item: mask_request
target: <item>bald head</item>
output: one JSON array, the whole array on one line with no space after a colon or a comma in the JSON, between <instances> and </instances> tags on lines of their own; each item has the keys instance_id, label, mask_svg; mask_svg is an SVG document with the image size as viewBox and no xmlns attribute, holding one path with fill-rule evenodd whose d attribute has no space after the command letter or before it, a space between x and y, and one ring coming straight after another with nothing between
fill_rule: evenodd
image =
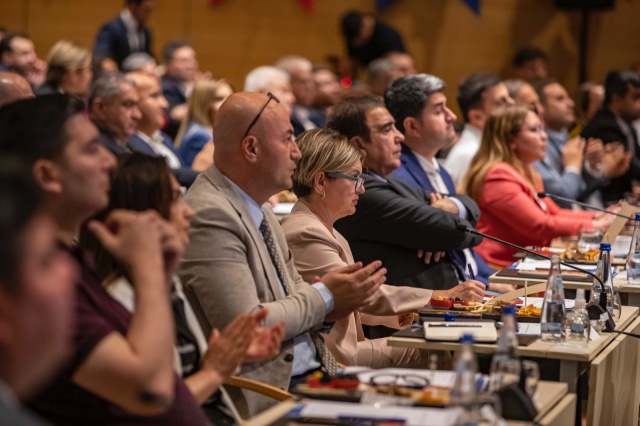
<instances>
[{"instance_id":1,"label":"bald head","mask_svg":"<svg viewBox=\"0 0 640 426\"><path fill-rule=\"evenodd\" d=\"M237 147L244 137L248 127L270 98L266 95L260 93L240 92L231 95L221 106L215 117L213 133L213 137L216 147L216 154L220 149L220 153L229 148ZM250 133L256 133L262 128L260 121L270 115L274 109L282 108L275 100L271 100L261 115L259 120L252 127Z\"/></svg>"},{"instance_id":2,"label":"bald head","mask_svg":"<svg viewBox=\"0 0 640 426\"><path fill-rule=\"evenodd\" d=\"M300 154L293 137L293 131L287 111L280 103L264 94L241 92L232 95L223 103L215 117L213 133L213 138L215 142L214 163L221 172L239 186L257 202L261 204L274 194L292 186L291 177Z\"/></svg>"},{"instance_id":3,"label":"bald head","mask_svg":"<svg viewBox=\"0 0 640 426\"><path fill-rule=\"evenodd\" d=\"M35 97L33 91L27 80L23 77L16 73L8 72L0 72L0 107L22 99Z\"/></svg>"}]
</instances>

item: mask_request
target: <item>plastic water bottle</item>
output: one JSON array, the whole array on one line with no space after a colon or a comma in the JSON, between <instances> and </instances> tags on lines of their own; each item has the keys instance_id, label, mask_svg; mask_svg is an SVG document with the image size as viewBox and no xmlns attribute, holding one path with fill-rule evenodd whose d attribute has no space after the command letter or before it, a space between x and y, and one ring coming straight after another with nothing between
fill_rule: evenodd
<instances>
[{"instance_id":1,"label":"plastic water bottle","mask_svg":"<svg viewBox=\"0 0 640 426\"><path fill-rule=\"evenodd\" d=\"M474 340L472 335L465 334L461 339L462 349L454 367L456 375L453 387L450 394L450 404L459 408L459 414L454 425L476 425L480 417L477 404L477 394L476 381L477 363L475 355L472 347Z\"/></svg>"},{"instance_id":2,"label":"plastic water bottle","mask_svg":"<svg viewBox=\"0 0 640 426\"><path fill-rule=\"evenodd\" d=\"M590 322L588 314L585 307L586 303L584 295L584 289L578 289L575 301L575 309L567 314L565 324L565 343L566 345L578 348L586 348L588 344L590 335Z\"/></svg>"},{"instance_id":3,"label":"plastic water bottle","mask_svg":"<svg viewBox=\"0 0 640 426\"><path fill-rule=\"evenodd\" d=\"M565 317L565 312L564 293L559 260L558 255L553 255L551 262L551 266L546 288L545 293L541 319L541 340L549 342L560 342L564 341L564 331L563 324Z\"/></svg>"},{"instance_id":4,"label":"plastic water bottle","mask_svg":"<svg viewBox=\"0 0 640 426\"><path fill-rule=\"evenodd\" d=\"M497 343L497 349L493 357L490 372L490 389L493 393L509 382L505 376L510 375L514 382L518 380L520 373L520 362L516 354L516 349L518 344L516 332L515 306L506 306L502 308L502 326Z\"/></svg>"},{"instance_id":5,"label":"plastic water bottle","mask_svg":"<svg viewBox=\"0 0 640 426\"><path fill-rule=\"evenodd\" d=\"M636 214L633 235L626 261L627 280L627 284L632 285L640 285L640 225L640 214Z\"/></svg>"}]
</instances>

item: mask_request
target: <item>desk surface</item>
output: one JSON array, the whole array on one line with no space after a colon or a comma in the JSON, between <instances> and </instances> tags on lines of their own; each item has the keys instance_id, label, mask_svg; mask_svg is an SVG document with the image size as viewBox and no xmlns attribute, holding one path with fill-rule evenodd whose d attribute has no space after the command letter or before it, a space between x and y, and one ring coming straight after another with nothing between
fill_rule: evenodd
<instances>
[{"instance_id":1,"label":"desk surface","mask_svg":"<svg viewBox=\"0 0 640 426\"><path fill-rule=\"evenodd\" d=\"M546 278L532 278L514 277L500 276L497 272L489 277L489 283L495 283L512 284L521 287L528 285L533 285L546 282ZM640 286L627 285L626 280L626 274L624 271L614 277L613 281L614 287L621 293L640 294ZM563 286L568 289L579 289L590 290L592 286L592 283L572 281L568 279L563 279Z\"/></svg>"},{"instance_id":2,"label":"desk surface","mask_svg":"<svg viewBox=\"0 0 640 426\"><path fill-rule=\"evenodd\" d=\"M561 401L567 396L568 385L564 383L540 381L533 401L538 409L538 414L534 421L538 421L544 417ZM245 424L245 426L261 426L270 425L282 418L305 400L297 401L292 399L282 402L249 420ZM533 423L525 422L510 422L505 423L510 426L530 425ZM299 425L294 422L289 423L285 420L281 423L279 422L275 424L283 424Z\"/></svg>"},{"instance_id":3,"label":"desk surface","mask_svg":"<svg viewBox=\"0 0 640 426\"><path fill-rule=\"evenodd\" d=\"M530 357L589 362L599 354L608 344L619 336L617 333L602 333L599 339L590 341L587 349L581 350L570 348L560 344L545 342L538 340L528 346L519 346L517 349L517 355ZM387 340L388 346L408 347L413 348L433 350L455 350L459 349L459 343L455 342L443 342L427 341L422 337L421 328L417 328L418 332L415 338L390 336ZM621 318L615 328L619 330L624 330L638 315L640 309L637 307L623 306ZM474 349L476 353L491 353L495 352L496 344L474 344Z\"/></svg>"}]
</instances>

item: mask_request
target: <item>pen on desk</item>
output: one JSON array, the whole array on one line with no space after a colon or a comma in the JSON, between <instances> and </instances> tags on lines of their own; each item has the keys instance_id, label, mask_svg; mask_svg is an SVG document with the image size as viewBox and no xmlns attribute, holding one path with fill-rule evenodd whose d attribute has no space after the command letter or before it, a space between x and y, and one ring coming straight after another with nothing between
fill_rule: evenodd
<instances>
[{"instance_id":1,"label":"pen on desk","mask_svg":"<svg viewBox=\"0 0 640 426\"><path fill-rule=\"evenodd\" d=\"M476 279L475 276L472 266L469 262L467 265L468 273L469 271L469 276L471 280L475 280Z\"/></svg>"}]
</instances>

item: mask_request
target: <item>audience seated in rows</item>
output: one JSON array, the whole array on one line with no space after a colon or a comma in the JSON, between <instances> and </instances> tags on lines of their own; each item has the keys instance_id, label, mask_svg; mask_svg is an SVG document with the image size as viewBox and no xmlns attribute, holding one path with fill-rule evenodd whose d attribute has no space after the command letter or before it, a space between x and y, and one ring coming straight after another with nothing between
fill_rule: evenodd
<instances>
[{"instance_id":1,"label":"audience seated in rows","mask_svg":"<svg viewBox=\"0 0 640 426\"><path fill-rule=\"evenodd\" d=\"M371 302L384 278L386 271L378 260L364 267L359 263L330 272L311 285L304 281L297 272L278 220L266 201L273 195L292 186L291 176L301 155L294 140L289 112L273 97L255 93L233 94L224 102L215 118L214 137L216 143L214 165L198 176L185 198L195 212L190 233L191 242L184 253L179 274L190 302L206 335L214 328L223 327L238 315L257 312L261 307L267 307L270 312L264 324L268 326L286 320L284 340L279 354L271 361L243 366L239 374L284 389L304 381L306 375L323 367L330 373L335 373L335 361L323 343L318 333L324 321L334 321ZM241 415L254 414L274 403L264 397L244 392L233 392L232 397Z\"/></svg>"},{"instance_id":2,"label":"audience seated in rows","mask_svg":"<svg viewBox=\"0 0 640 426\"><path fill-rule=\"evenodd\" d=\"M484 128L481 146L473 160L462 187L465 192L477 202L481 212L477 227L480 231L521 246L548 246L551 240L558 237L576 235L581 228L594 228L605 231L615 216L609 214L562 209L549 198L540 198L536 195L543 190L542 178L533 167L534 162L544 160L547 137L539 117L533 110L522 106L505 106L497 109L490 115ZM476 249L486 262L499 268L512 263L516 250L486 238Z\"/></svg>"},{"instance_id":3,"label":"audience seated in rows","mask_svg":"<svg viewBox=\"0 0 640 426\"><path fill-rule=\"evenodd\" d=\"M396 128L405 135L402 145L401 165L390 174L417 190L429 193L430 205L468 220L473 220L478 208L474 201L465 195L457 195L452 179L444 167L440 166L434 155L440 150L452 144L456 135L453 124L457 117L447 106L444 92L445 82L437 77L425 74L419 74L395 80L387 90L385 96L385 103L396 122ZM489 276L495 273L470 247L459 250L451 250L452 259L463 273L465 279L469 279L468 265L470 265L477 279L488 286ZM501 290L512 290L512 286L505 286ZM497 291L500 285L494 285L491 289Z\"/></svg>"},{"instance_id":4,"label":"audience seated in rows","mask_svg":"<svg viewBox=\"0 0 640 426\"><path fill-rule=\"evenodd\" d=\"M366 191L361 177L363 153L343 136L332 130L318 129L305 132L296 141L302 154L293 176L293 187L298 200L290 214L282 219L282 227L297 270L305 281L311 282L315 276L322 276L335 269L355 263L347 241L333 226L335 221L356 211L359 195ZM428 367L428 352L414 349L389 347L385 339L365 339L362 324L373 325L385 325L396 329L405 325L396 315L414 312L428 304L432 296L445 296L446 292L407 287L399 287L382 284L372 302L345 318L338 320L325 338L325 343L338 361L346 365L355 365L373 368L394 367ZM413 321L409 315L408 322Z\"/></svg>"},{"instance_id":5,"label":"audience seated in rows","mask_svg":"<svg viewBox=\"0 0 640 426\"><path fill-rule=\"evenodd\" d=\"M481 300L486 286L476 281L467 281L461 286L457 285L465 280L463 273L455 263L450 252L443 256L442 252L475 246L480 242L480 238L459 231L460 225L473 226L479 213L477 207L467 206L471 221L431 205L431 198L422 190L418 191L390 174L401 165L401 143L405 139L395 126L395 121L381 98L371 95L345 98L336 105L328 120L328 127L344 135L355 145L366 153L363 176L366 192L360 195L356 212L337 221L334 226L347 240L356 260L366 263L380 258L387 270L387 278L391 284L438 290L448 290L468 300Z\"/></svg>"},{"instance_id":6,"label":"audience seated in rows","mask_svg":"<svg viewBox=\"0 0 640 426\"><path fill-rule=\"evenodd\" d=\"M194 314L187 301L179 277L174 274L168 284L175 327L174 369L179 376L183 377L186 385L198 402L202 404L209 419L216 425L231 424L240 419L229 397L221 386L223 381L232 374L242 361L259 361L271 358L280 345L285 324L279 323L267 328L257 326L269 314L266 308L253 315L242 315L237 317L221 331L213 330L209 338L205 338ZM174 227L184 247L189 244L189 223L194 213L184 200L180 186L162 159L137 153L121 155L111 183L109 206L97 215L96 219L102 221L114 211L120 209L142 212L153 210ZM125 265L107 251L94 234L85 229L80 238L80 246L93 253L96 263L96 272L109 293L131 313L136 310L136 290Z\"/></svg>"},{"instance_id":7,"label":"audience seated in rows","mask_svg":"<svg viewBox=\"0 0 640 426\"><path fill-rule=\"evenodd\" d=\"M97 421L113 424L128 424L142 421L141 416L149 416L146 422L201 425L207 424L206 418L188 389L173 371L173 320L166 286L183 251L183 244L174 228L154 212L139 213L120 210L112 212L103 223L92 221L87 226L115 258L126 266L136 290L136 310L132 315L102 287L86 254L73 244L82 223L109 203L109 174L115 165L114 156L100 144L98 129L84 116L84 102L69 95L55 94L19 101L0 110L0 153L2 157L16 157L27 164L39 186L45 193L43 211L54 225L59 246L71 258L78 271L75 284L75 321L73 329L73 345L68 362L49 386L29 402L32 409L54 424L86 425Z\"/></svg>"},{"instance_id":8,"label":"audience seated in rows","mask_svg":"<svg viewBox=\"0 0 640 426\"><path fill-rule=\"evenodd\" d=\"M632 124L636 120L640 118L640 77L634 71L613 71L607 74L605 82L605 98L603 108L599 110L593 118L582 131L581 136L585 138L596 138L601 140L605 145L607 149L614 149L615 145L621 144L625 151L630 153L631 157L630 164L626 173L607 181L602 190L602 201L606 206L631 195L633 180L640 180L640 147L638 143L638 136Z\"/></svg>"}]
</instances>

